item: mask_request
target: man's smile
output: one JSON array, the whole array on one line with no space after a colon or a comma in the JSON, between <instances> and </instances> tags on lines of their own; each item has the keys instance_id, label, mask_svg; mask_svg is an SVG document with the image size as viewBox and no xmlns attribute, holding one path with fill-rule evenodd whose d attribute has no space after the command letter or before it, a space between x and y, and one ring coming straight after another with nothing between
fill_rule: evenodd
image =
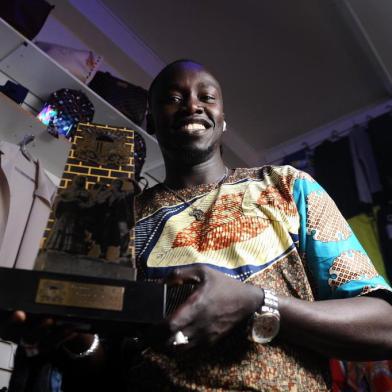
<instances>
[{"instance_id":1,"label":"man's smile","mask_svg":"<svg viewBox=\"0 0 392 392\"><path fill-rule=\"evenodd\" d=\"M200 130L204 130L207 128L202 124L195 123L191 123L189 124L185 124L182 128L189 131Z\"/></svg>"},{"instance_id":2,"label":"man's smile","mask_svg":"<svg viewBox=\"0 0 392 392\"><path fill-rule=\"evenodd\" d=\"M207 120L203 118L189 118L187 119L183 119L175 123L175 124L173 128L177 131L192 133L198 132L202 132L214 126L214 124L211 120Z\"/></svg>"}]
</instances>

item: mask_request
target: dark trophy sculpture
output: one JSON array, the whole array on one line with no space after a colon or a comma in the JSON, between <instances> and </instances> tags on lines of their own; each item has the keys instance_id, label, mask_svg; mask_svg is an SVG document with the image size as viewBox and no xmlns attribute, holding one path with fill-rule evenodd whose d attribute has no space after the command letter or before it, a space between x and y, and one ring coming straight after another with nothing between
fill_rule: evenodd
<instances>
[{"instance_id":1,"label":"dark trophy sculpture","mask_svg":"<svg viewBox=\"0 0 392 392\"><path fill-rule=\"evenodd\" d=\"M74 322L80 322L83 327L98 330L103 329L128 330L131 324L156 323L164 317L166 289L164 285L136 282L136 272L134 253L134 197L138 190L134 177L134 132L128 129L80 123L76 131L66 165L37 257L30 270L13 268L0 268L0 306L4 309L22 309L28 312L52 315Z\"/></svg>"}]
</instances>

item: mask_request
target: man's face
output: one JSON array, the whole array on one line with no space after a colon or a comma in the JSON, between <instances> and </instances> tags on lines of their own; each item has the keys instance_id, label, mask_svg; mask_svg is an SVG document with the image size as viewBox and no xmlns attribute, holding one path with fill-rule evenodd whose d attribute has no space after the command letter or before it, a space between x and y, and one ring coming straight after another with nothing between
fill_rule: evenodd
<instances>
[{"instance_id":1,"label":"man's face","mask_svg":"<svg viewBox=\"0 0 392 392\"><path fill-rule=\"evenodd\" d=\"M200 163L206 160L215 152L219 150L220 140L223 130L223 103L221 91L219 84L213 76L197 64L184 62L175 65L162 75L153 89L150 108L153 124L158 141L164 154L170 158L192 164Z\"/></svg>"}]
</instances>

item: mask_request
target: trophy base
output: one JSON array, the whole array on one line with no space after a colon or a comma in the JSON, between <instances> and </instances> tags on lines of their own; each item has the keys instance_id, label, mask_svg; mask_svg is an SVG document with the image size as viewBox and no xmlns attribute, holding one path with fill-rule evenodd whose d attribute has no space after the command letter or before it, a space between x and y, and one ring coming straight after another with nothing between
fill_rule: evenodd
<instances>
[{"instance_id":1,"label":"trophy base","mask_svg":"<svg viewBox=\"0 0 392 392\"><path fill-rule=\"evenodd\" d=\"M114 279L134 281L136 280L136 268L131 268L127 263L113 262L109 262L102 259L98 258L58 251L46 250L44 252L40 252L36 259L35 270L51 272L63 274L79 275L83 276Z\"/></svg>"},{"instance_id":2,"label":"trophy base","mask_svg":"<svg viewBox=\"0 0 392 392\"><path fill-rule=\"evenodd\" d=\"M30 314L54 317L63 321L80 325L84 331L122 332L132 334L133 326L144 324L156 324L164 319L166 304L166 285L162 284L138 282L133 281L65 274L43 271L0 268L0 309L6 311L22 310Z\"/></svg>"}]
</instances>

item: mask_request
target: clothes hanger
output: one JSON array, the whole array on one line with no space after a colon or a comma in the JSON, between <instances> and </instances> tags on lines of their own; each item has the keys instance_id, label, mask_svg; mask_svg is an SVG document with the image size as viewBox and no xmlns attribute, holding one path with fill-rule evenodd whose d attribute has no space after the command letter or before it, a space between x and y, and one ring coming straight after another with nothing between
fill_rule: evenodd
<instances>
[{"instance_id":1,"label":"clothes hanger","mask_svg":"<svg viewBox=\"0 0 392 392\"><path fill-rule=\"evenodd\" d=\"M29 135L25 135L22 140L18 143L18 145L23 156L29 161L34 161L33 157L32 156L28 151L26 148L26 146L30 143L35 140L35 136L31 134Z\"/></svg>"}]
</instances>

